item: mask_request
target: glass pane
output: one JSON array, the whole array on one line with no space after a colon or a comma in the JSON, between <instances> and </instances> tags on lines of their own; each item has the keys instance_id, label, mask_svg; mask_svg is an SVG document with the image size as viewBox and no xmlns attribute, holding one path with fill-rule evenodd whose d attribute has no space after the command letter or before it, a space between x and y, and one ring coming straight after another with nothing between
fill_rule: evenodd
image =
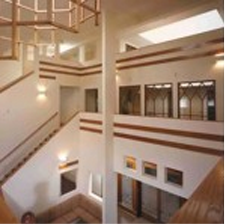
<instances>
[{"instance_id":1,"label":"glass pane","mask_svg":"<svg viewBox=\"0 0 225 224\"><path fill-rule=\"evenodd\" d=\"M180 207L180 197L164 191L161 191L161 221L164 223L168 223L169 221L169 220Z\"/></svg>"},{"instance_id":2,"label":"glass pane","mask_svg":"<svg viewBox=\"0 0 225 224\"><path fill-rule=\"evenodd\" d=\"M136 159L132 157L126 157L125 160L125 166L130 169L136 170Z\"/></svg>"},{"instance_id":3,"label":"glass pane","mask_svg":"<svg viewBox=\"0 0 225 224\"><path fill-rule=\"evenodd\" d=\"M132 199L132 179L126 176L123 176L122 179L122 200L121 204L125 207L131 210L133 210Z\"/></svg>"},{"instance_id":4,"label":"glass pane","mask_svg":"<svg viewBox=\"0 0 225 224\"><path fill-rule=\"evenodd\" d=\"M152 218L156 220L157 218L157 188L155 188L149 185L142 183L142 193L141 197L142 205L142 212L146 217L146 215L151 217Z\"/></svg>"},{"instance_id":5,"label":"glass pane","mask_svg":"<svg viewBox=\"0 0 225 224\"><path fill-rule=\"evenodd\" d=\"M140 86L129 86L125 87L120 87L119 95L120 103L120 114L138 115L140 115Z\"/></svg>"},{"instance_id":6,"label":"glass pane","mask_svg":"<svg viewBox=\"0 0 225 224\"><path fill-rule=\"evenodd\" d=\"M213 81L201 81L197 82L190 82L180 83L179 86L179 118L187 119L200 120L215 120L215 82Z\"/></svg>"},{"instance_id":7,"label":"glass pane","mask_svg":"<svg viewBox=\"0 0 225 224\"><path fill-rule=\"evenodd\" d=\"M172 117L172 84L153 84L149 85L146 85L145 90L145 114L146 116L165 117Z\"/></svg>"},{"instance_id":8,"label":"glass pane","mask_svg":"<svg viewBox=\"0 0 225 224\"><path fill-rule=\"evenodd\" d=\"M169 168L166 168L166 181L168 182L182 186L183 184L183 173L181 171Z\"/></svg>"},{"instance_id":9,"label":"glass pane","mask_svg":"<svg viewBox=\"0 0 225 224\"><path fill-rule=\"evenodd\" d=\"M143 164L143 168L144 174L150 175L151 176L155 176L156 178L157 174L157 165L153 163L145 162Z\"/></svg>"}]
</instances>

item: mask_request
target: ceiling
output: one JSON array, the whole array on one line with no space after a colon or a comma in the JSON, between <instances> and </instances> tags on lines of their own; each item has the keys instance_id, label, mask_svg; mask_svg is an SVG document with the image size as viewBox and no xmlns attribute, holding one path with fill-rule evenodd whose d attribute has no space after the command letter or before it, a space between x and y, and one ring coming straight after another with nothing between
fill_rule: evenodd
<instances>
[{"instance_id":1,"label":"ceiling","mask_svg":"<svg viewBox=\"0 0 225 224\"><path fill-rule=\"evenodd\" d=\"M131 42L133 41L136 43L143 42L137 34L151 28L166 24L166 23L170 22L179 16L184 16L191 11L197 10L201 10L204 8L212 8L218 6L223 10L223 0L154 0L102 0L102 6L103 10L106 9L107 14L110 15L112 21L116 29L114 34ZM72 34L68 32L64 31L56 31L56 38L58 42L69 43L78 43L82 42L87 38L98 38L101 34L101 25L96 27L93 20L89 20L80 26L80 30L78 34ZM20 0L25 4L29 4L33 5L34 0ZM49 1L47 0L37 0L42 2ZM40 38L45 39L45 34ZM63 1L61 0L59 2L65 2L69 0ZM25 31L23 35L27 36ZM0 11L0 17L1 15L1 9Z\"/></svg>"},{"instance_id":2,"label":"ceiling","mask_svg":"<svg viewBox=\"0 0 225 224\"><path fill-rule=\"evenodd\" d=\"M127 32L130 37L130 33L134 32L136 33L135 29L140 29L140 28L153 23L160 20L162 24L167 23L170 17L179 14L186 12L188 10L192 10L196 8L201 8L206 5L209 4L219 5L223 5L223 0L160 0L102 0L102 4L103 8L107 7L107 13L110 13L114 24L118 33L123 35ZM72 39L76 40L82 39L92 32L92 37L101 31L101 27L94 27L92 20L87 23L82 25L81 29L79 34L76 34ZM144 31L145 27L140 31Z\"/></svg>"}]
</instances>

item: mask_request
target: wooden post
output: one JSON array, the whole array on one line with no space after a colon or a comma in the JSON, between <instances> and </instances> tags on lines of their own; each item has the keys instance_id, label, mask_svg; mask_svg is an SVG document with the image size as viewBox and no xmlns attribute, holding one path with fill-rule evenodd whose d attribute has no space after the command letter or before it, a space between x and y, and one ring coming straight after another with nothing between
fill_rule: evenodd
<instances>
[{"instance_id":1,"label":"wooden post","mask_svg":"<svg viewBox=\"0 0 225 224\"><path fill-rule=\"evenodd\" d=\"M12 58L15 59L17 58L18 54L18 45L17 47L18 38L17 21L18 20L17 15L18 8L17 7L17 0L13 0L12 3Z\"/></svg>"},{"instance_id":2,"label":"wooden post","mask_svg":"<svg viewBox=\"0 0 225 224\"><path fill-rule=\"evenodd\" d=\"M81 11L80 0L77 0L76 9L75 17L76 15L75 22L76 25L75 26L76 31L79 31L79 26L81 18L81 14L82 12Z\"/></svg>"},{"instance_id":3,"label":"wooden post","mask_svg":"<svg viewBox=\"0 0 225 224\"><path fill-rule=\"evenodd\" d=\"M47 0L47 18L48 22L53 22L53 0Z\"/></svg>"},{"instance_id":4,"label":"wooden post","mask_svg":"<svg viewBox=\"0 0 225 224\"><path fill-rule=\"evenodd\" d=\"M132 205L134 212L137 217L140 217L141 215L142 207L141 209L142 204L142 200L141 196L142 192L141 193L142 188L141 187L141 183L140 181L132 180Z\"/></svg>"},{"instance_id":5,"label":"wooden post","mask_svg":"<svg viewBox=\"0 0 225 224\"><path fill-rule=\"evenodd\" d=\"M95 0L95 12L96 10L95 17L95 24L96 26L99 25L99 19L100 5L100 0Z\"/></svg>"},{"instance_id":6,"label":"wooden post","mask_svg":"<svg viewBox=\"0 0 225 224\"><path fill-rule=\"evenodd\" d=\"M120 174L118 174L118 203L122 203L122 177L124 177Z\"/></svg>"},{"instance_id":7,"label":"wooden post","mask_svg":"<svg viewBox=\"0 0 225 224\"><path fill-rule=\"evenodd\" d=\"M161 190L157 188L157 223L160 223L161 221L160 222L161 218Z\"/></svg>"}]
</instances>

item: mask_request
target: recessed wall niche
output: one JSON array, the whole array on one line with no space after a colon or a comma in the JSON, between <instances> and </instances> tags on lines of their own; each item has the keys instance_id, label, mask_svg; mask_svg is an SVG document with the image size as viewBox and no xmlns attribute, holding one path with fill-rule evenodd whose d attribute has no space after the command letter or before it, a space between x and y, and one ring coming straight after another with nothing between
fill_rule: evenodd
<instances>
[{"instance_id":1,"label":"recessed wall niche","mask_svg":"<svg viewBox=\"0 0 225 224\"><path fill-rule=\"evenodd\" d=\"M60 191L61 195L63 195L75 190L76 190L77 186L77 169L70 169L72 170L68 170L61 173L60 176L61 187Z\"/></svg>"}]
</instances>

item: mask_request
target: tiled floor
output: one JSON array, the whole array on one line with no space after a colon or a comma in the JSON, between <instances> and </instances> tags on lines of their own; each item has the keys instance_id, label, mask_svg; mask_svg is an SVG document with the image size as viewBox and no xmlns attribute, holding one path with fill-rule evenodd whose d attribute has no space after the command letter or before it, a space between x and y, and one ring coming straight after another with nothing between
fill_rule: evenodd
<instances>
[{"instance_id":1,"label":"tiled floor","mask_svg":"<svg viewBox=\"0 0 225 224\"><path fill-rule=\"evenodd\" d=\"M129 213L125 211L120 208L119 207L118 214L119 219L118 223L151 223L151 222L143 218L142 217L138 218Z\"/></svg>"}]
</instances>

